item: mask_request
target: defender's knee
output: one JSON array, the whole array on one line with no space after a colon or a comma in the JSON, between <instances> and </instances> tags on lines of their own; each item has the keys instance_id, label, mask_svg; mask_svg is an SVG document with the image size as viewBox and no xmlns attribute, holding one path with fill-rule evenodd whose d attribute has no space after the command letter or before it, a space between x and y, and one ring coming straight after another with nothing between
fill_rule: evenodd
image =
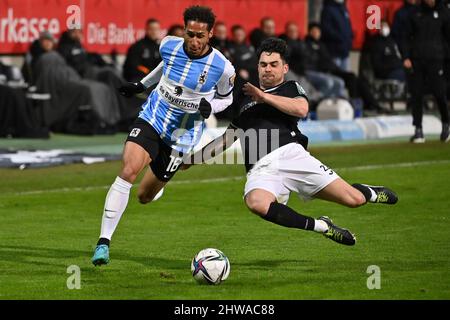
<instances>
[{"instance_id":1,"label":"defender's knee","mask_svg":"<svg viewBox=\"0 0 450 320\"><path fill-rule=\"evenodd\" d=\"M133 183L136 179L139 172L136 170L131 166L125 165L122 170L120 176L123 179L131 183Z\"/></svg>"},{"instance_id":2,"label":"defender's knee","mask_svg":"<svg viewBox=\"0 0 450 320\"><path fill-rule=\"evenodd\" d=\"M270 202L265 199L263 199L256 194L255 194L251 192L250 193L246 195L245 200L246 205L250 211L262 217L266 215L268 211L270 206Z\"/></svg>"}]
</instances>

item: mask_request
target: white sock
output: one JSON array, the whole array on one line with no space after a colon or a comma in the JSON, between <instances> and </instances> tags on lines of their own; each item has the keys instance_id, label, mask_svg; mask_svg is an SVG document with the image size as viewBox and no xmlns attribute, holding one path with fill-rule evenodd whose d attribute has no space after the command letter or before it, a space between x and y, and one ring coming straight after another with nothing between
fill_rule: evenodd
<instances>
[{"instance_id":1,"label":"white sock","mask_svg":"<svg viewBox=\"0 0 450 320\"><path fill-rule=\"evenodd\" d=\"M102 221L100 238L105 238L111 240L112 236L127 205L132 184L124 180L119 177L117 177L115 181L112 185L106 197L103 216Z\"/></svg>"},{"instance_id":2,"label":"white sock","mask_svg":"<svg viewBox=\"0 0 450 320\"><path fill-rule=\"evenodd\" d=\"M321 220L319 220L315 219L314 231L320 233L325 233L328 229L328 225L325 221Z\"/></svg>"}]
</instances>

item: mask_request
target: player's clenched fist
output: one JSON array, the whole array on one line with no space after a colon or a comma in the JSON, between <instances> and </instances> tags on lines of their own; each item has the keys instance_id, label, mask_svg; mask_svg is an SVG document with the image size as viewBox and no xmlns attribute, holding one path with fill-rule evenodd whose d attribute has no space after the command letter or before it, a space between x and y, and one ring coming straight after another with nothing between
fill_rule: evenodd
<instances>
[{"instance_id":1,"label":"player's clenched fist","mask_svg":"<svg viewBox=\"0 0 450 320\"><path fill-rule=\"evenodd\" d=\"M199 105L199 111L203 118L208 119L212 111L211 104L204 98L202 98Z\"/></svg>"},{"instance_id":2,"label":"player's clenched fist","mask_svg":"<svg viewBox=\"0 0 450 320\"><path fill-rule=\"evenodd\" d=\"M264 101L264 97L265 93L260 89L248 82L244 84L243 89L244 94L251 97L252 99L253 100L259 103L265 102Z\"/></svg>"}]
</instances>

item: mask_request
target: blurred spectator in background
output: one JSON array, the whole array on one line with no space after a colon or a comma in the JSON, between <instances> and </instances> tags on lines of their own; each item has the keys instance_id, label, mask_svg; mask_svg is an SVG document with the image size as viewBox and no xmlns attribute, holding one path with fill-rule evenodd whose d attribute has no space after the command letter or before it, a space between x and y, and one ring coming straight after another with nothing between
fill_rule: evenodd
<instances>
[{"instance_id":1,"label":"blurred spectator in background","mask_svg":"<svg viewBox=\"0 0 450 320\"><path fill-rule=\"evenodd\" d=\"M90 65L88 54L86 50L83 47L81 42L83 37L82 29L72 29L64 32L61 37L57 50L63 57L69 65L77 71L79 75L84 76L88 69Z\"/></svg>"},{"instance_id":2,"label":"blurred spectator in background","mask_svg":"<svg viewBox=\"0 0 450 320\"><path fill-rule=\"evenodd\" d=\"M353 33L349 13L344 0L325 0L323 6L321 17L322 33L322 40L327 47L330 54L337 66L346 71L350 71L349 57L350 51L352 47Z\"/></svg>"},{"instance_id":3,"label":"blurred spectator in background","mask_svg":"<svg viewBox=\"0 0 450 320\"><path fill-rule=\"evenodd\" d=\"M215 25L213 31L213 36L210 40L210 44L217 49L223 54L224 54L227 59L230 59L229 46L229 42L227 38L227 28L225 23L220 21L218 21Z\"/></svg>"},{"instance_id":4,"label":"blurred spectator in background","mask_svg":"<svg viewBox=\"0 0 450 320\"><path fill-rule=\"evenodd\" d=\"M253 47L247 44L246 39L246 30L240 25L234 25L231 29L231 39L228 44L229 59L232 63L236 71L235 88L237 89L232 92L235 100L240 90L246 81L256 85L259 83L257 73L257 59ZM239 105L233 103L230 107L219 113L215 114L217 119L226 119L231 121L235 116L239 109Z\"/></svg>"},{"instance_id":5,"label":"blurred spectator in background","mask_svg":"<svg viewBox=\"0 0 450 320\"><path fill-rule=\"evenodd\" d=\"M175 25L171 25L168 30L167 35L171 36L182 37L184 36L184 28L182 25L178 24L173 24Z\"/></svg>"},{"instance_id":6,"label":"blurred spectator in background","mask_svg":"<svg viewBox=\"0 0 450 320\"><path fill-rule=\"evenodd\" d=\"M37 92L48 93L51 95L51 99L43 103L43 114L44 122L52 131L81 134L85 134L102 133L98 130L109 127L107 132L115 126L121 119L119 102L113 93L112 88L101 82L89 79L83 79L65 60L57 51L50 51L42 55L35 64L36 76L36 86Z\"/></svg>"},{"instance_id":7,"label":"blurred spectator in background","mask_svg":"<svg viewBox=\"0 0 450 320\"><path fill-rule=\"evenodd\" d=\"M270 37L274 37L275 35L275 22L273 18L269 17L265 17L261 19L260 24L260 28L257 28L252 31L250 35L250 41L256 52L262 41Z\"/></svg>"},{"instance_id":8,"label":"blurred spectator in background","mask_svg":"<svg viewBox=\"0 0 450 320\"><path fill-rule=\"evenodd\" d=\"M404 40L406 31L408 27L407 25L410 14L411 15L417 10L419 9L420 0L404 0L404 5L397 10L394 16L391 34L399 47Z\"/></svg>"},{"instance_id":9,"label":"blurred spectator in background","mask_svg":"<svg viewBox=\"0 0 450 320\"><path fill-rule=\"evenodd\" d=\"M401 46L404 60L404 66L412 72L411 87L413 124L415 127L415 132L410 141L414 143L421 143L425 142L422 128L423 108L423 98L425 90L427 86L435 98L441 115L442 125L442 131L440 137L440 141L447 142L449 139L449 116L446 93L446 86L444 72L444 61L446 53L447 45L450 40L450 20L449 13L439 0L423 0L420 9L408 17L407 29Z\"/></svg>"},{"instance_id":10,"label":"blurred spectator in background","mask_svg":"<svg viewBox=\"0 0 450 320\"><path fill-rule=\"evenodd\" d=\"M415 11L419 10L420 0L404 0L404 5L398 9L395 13L392 25L391 33L399 48L401 55L403 58L402 45L405 41L406 33L408 29L408 24L409 18ZM410 91L412 78L412 73L407 69L405 73L407 86L406 87L407 91ZM407 109L412 110L412 104L411 97L410 93L407 97Z\"/></svg>"},{"instance_id":11,"label":"blurred spectator in background","mask_svg":"<svg viewBox=\"0 0 450 320\"><path fill-rule=\"evenodd\" d=\"M229 48L230 60L233 64L236 70L237 75L244 80L253 83L257 83L257 61L253 47L246 43L246 32L244 28L240 25L234 25L231 30L231 40L228 45Z\"/></svg>"},{"instance_id":12,"label":"blurred spectator in background","mask_svg":"<svg viewBox=\"0 0 450 320\"><path fill-rule=\"evenodd\" d=\"M130 82L138 82L149 73L161 62L161 58L159 52L160 32L161 34L160 24L158 20L154 19L150 19L146 21L145 37L141 39L129 47L123 69L123 77Z\"/></svg>"},{"instance_id":13,"label":"blurred spectator in background","mask_svg":"<svg viewBox=\"0 0 450 320\"><path fill-rule=\"evenodd\" d=\"M311 107L314 108L319 101L324 98L323 93L316 89L305 77L304 45L299 36L298 25L294 22L288 22L285 26L285 30L284 34L280 35L280 38L286 41L288 48L288 60L289 70L285 76L287 81L291 80L299 82L308 94Z\"/></svg>"},{"instance_id":14,"label":"blurred spectator in background","mask_svg":"<svg viewBox=\"0 0 450 320\"><path fill-rule=\"evenodd\" d=\"M121 95L117 90L124 82L118 71L111 65L105 62L100 54L96 53L88 53L84 48L82 44L83 34L81 29L72 29L63 33L58 46L58 52L62 55L69 66L76 70L79 75L84 79L92 80L100 82L109 87L110 95L114 96L114 100L118 103L120 112L119 121L124 123L119 123L120 130L127 131L129 123L135 118L141 107L144 98L134 97L131 99L127 99ZM115 106L111 105L112 112L115 112ZM151 29L153 30L154 25Z\"/></svg>"},{"instance_id":15,"label":"blurred spectator in background","mask_svg":"<svg viewBox=\"0 0 450 320\"><path fill-rule=\"evenodd\" d=\"M305 39L305 72L307 80L312 83L314 87L323 93L324 97L346 97L345 86L344 80L332 74L332 72L338 69L338 68L332 59L326 48L320 40L321 38L321 31L319 23L310 23L308 27L308 34Z\"/></svg>"},{"instance_id":16,"label":"blurred spectator in background","mask_svg":"<svg viewBox=\"0 0 450 320\"><path fill-rule=\"evenodd\" d=\"M42 128L37 118L32 101L27 98L25 88L21 87L11 87L9 81L14 81L16 77L13 70L15 67L4 65L0 60L0 137L27 138L48 138L49 134L47 128Z\"/></svg>"},{"instance_id":17,"label":"blurred spectator in background","mask_svg":"<svg viewBox=\"0 0 450 320\"><path fill-rule=\"evenodd\" d=\"M24 78L27 83L32 84L35 82L35 66L36 62L40 57L43 53L49 52L55 49L56 45L56 40L50 32L44 30L40 35L38 39L34 40L25 56L24 63L22 69L22 73Z\"/></svg>"},{"instance_id":18,"label":"blurred spectator in background","mask_svg":"<svg viewBox=\"0 0 450 320\"><path fill-rule=\"evenodd\" d=\"M348 91L348 95L352 104L355 109L359 109L361 108L360 104L362 103L365 111L379 112L383 111L379 103L375 98L371 90L370 85L366 79L362 77L358 77L352 72L344 70L335 63L328 50L321 40L321 28L319 23L310 23L308 29L308 35L305 41L305 60L306 70L312 70L324 73L328 76L332 76L337 77L343 80ZM346 93L343 93L339 83L340 97L345 97Z\"/></svg>"},{"instance_id":19,"label":"blurred spectator in background","mask_svg":"<svg viewBox=\"0 0 450 320\"><path fill-rule=\"evenodd\" d=\"M297 23L291 21L286 23L285 28L284 34L280 35L280 38L284 40L288 47L290 60L289 61L289 69L296 74L301 76L305 75L304 45L300 38L299 33L299 29Z\"/></svg>"},{"instance_id":20,"label":"blurred spectator in background","mask_svg":"<svg viewBox=\"0 0 450 320\"><path fill-rule=\"evenodd\" d=\"M450 98L450 43L446 43L446 52L444 62L444 73L446 81L446 94L448 101ZM447 12L447 15L450 15L450 0L444 0L443 6L445 11Z\"/></svg>"},{"instance_id":21,"label":"blurred spectator in background","mask_svg":"<svg viewBox=\"0 0 450 320\"><path fill-rule=\"evenodd\" d=\"M101 67L112 66L104 60L100 54L86 51L82 44L83 38L83 33L81 29L71 29L64 32L63 33L59 41L57 49L69 65L73 68L83 77L95 79L96 78L98 69L93 67Z\"/></svg>"},{"instance_id":22,"label":"blurred spectator in background","mask_svg":"<svg viewBox=\"0 0 450 320\"><path fill-rule=\"evenodd\" d=\"M396 42L390 33L390 28L387 21L381 21L381 28L378 34L374 36L370 49L370 54L374 75L377 79L390 80L396 80L404 82L406 77L403 67L403 64L400 52Z\"/></svg>"}]
</instances>

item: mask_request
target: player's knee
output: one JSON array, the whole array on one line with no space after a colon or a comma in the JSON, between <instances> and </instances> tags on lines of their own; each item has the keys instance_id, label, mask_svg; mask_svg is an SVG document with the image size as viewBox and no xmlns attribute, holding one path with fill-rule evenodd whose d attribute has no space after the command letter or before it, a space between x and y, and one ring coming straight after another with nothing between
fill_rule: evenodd
<instances>
[{"instance_id":1,"label":"player's knee","mask_svg":"<svg viewBox=\"0 0 450 320\"><path fill-rule=\"evenodd\" d=\"M131 183L133 183L136 179L139 172L138 172L131 166L125 165L122 169L120 176L123 179Z\"/></svg>"},{"instance_id":2,"label":"player's knee","mask_svg":"<svg viewBox=\"0 0 450 320\"><path fill-rule=\"evenodd\" d=\"M246 205L250 211L260 216L264 217L267 213L270 206L270 203L264 199L262 199L257 195L251 192L247 196L246 194L245 201Z\"/></svg>"}]
</instances>

